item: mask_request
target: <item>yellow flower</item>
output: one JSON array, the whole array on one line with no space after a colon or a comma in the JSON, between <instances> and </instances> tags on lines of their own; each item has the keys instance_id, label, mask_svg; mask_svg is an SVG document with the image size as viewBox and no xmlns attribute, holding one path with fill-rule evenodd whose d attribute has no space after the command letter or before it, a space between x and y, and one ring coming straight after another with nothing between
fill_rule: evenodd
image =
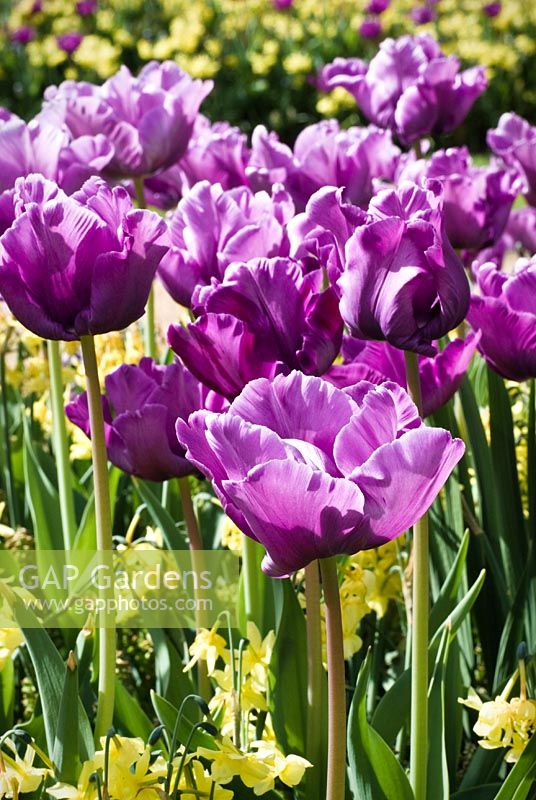
<instances>
[{"instance_id":1,"label":"yellow flower","mask_svg":"<svg viewBox=\"0 0 536 800\"><path fill-rule=\"evenodd\" d=\"M160 800L159 787L159 779L166 776L167 770L166 762L160 757L151 764L151 750L141 739L115 736L110 739L108 769L108 791L110 796L117 800L132 800L137 797L143 800ZM101 745L103 749L95 753L94 762L96 769L103 769L105 757L105 738L101 738Z\"/></svg>"},{"instance_id":2,"label":"yellow flower","mask_svg":"<svg viewBox=\"0 0 536 800\"><path fill-rule=\"evenodd\" d=\"M90 777L95 771L95 765L93 761L86 761L82 768L77 785L75 786L60 782L47 789L47 794L58 800L98 800L98 797L96 784L90 781Z\"/></svg>"},{"instance_id":3,"label":"yellow flower","mask_svg":"<svg viewBox=\"0 0 536 800\"><path fill-rule=\"evenodd\" d=\"M255 742L253 746L257 755L263 762L271 765L273 770L273 776L279 778L286 786L293 787L299 785L303 778L306 769L312 767L312 764L304 758L293 754L286 756L277 749L275 743L264 742Z\"/></svg>"},{"instance_id":4,"label":"yellow flower","mask_svg":"<svg viewBox=\"0 0 536 800\"><path fill-rule=\"evenodd\" d=\"M190 645L189 652L192 657L188 663L184 668L184 672L191 670L194 665L199 661L206 661L208 674L213 675L218 657L228 662L229 656L225 639L217 633L218 622L210 629L201 629L197 635L193 643Z\"/></svg>"},{"instance_id":5,"label":"yellow flower","mask_svg":"<svg viewBox=\"0 0 536 800\"><path fill-rule=\"evenodd\" d=\"M5 665L17 648L21 646L24 640L22 633L19 627L13 622L13 627L4 627L0 628L0 672L4 669Z\"/></svg>"},{"instance_id":6,"label":"yellow flower","mask_svg":"<svg viewBox=\"0 0 536 800\"><path fill-rule=\"evenodd\" d=\"M243 546L243 535L239 529L228 517L224 516L221 525L221 542L222 546L227 548L232 552L238 555L241 555Z\"/></svg>"},{"instance_id":7,"label":"yellow flower","mask_svg":"<svg viewBox=\"0 0 536 800\"><path fill-rule=\"evenodd\" d=\"M509 701L506 696L510 683L502 694L491 701L483 702L476 692L471 688L466 699L458 699L461 704L478 711L478 718L473 729L480 738L478 745L484 749L506 749L505 759L508 763L517 761L536 730L536 701L516 696Z\"/></svg>"},{"instance_id":8,"label":"yellow flower","mask_svg":"<svg viewBox=\"0 0 536 800\"><path fill-rule=\"evenodd\" d=\"M191 761L190 766L193 771L193 775L196 789L196 793L188 793L186 790L193 787L186 771L182 776L179 784L181 800L197 800L201 796L211 797L215 800L231 800L234 796L234 792L216 785L212 794L214 782L208 773L206 773L202 765L199 761Z\"/></svg>"},{"instance_id":9,"label":"yellow flower","mask_svg":"<svg viewBox=\"0 0 536 800\"><path fill-rule=\"evenodd\" d=\"M81 67L87 69L92 69L102 78L108 78L118 70L121 53L120 48L113 44L107 39L91 34L84 37L80 45L73 55L73 61Z\"/></svg>"},{"instance_id":10,"label":"yellow flower","mask_svg":"<svg viewBox=\"0 0 536 800\"><path fill-rule=\"evenodd\" d=\"M286 56L283 60L283 66L286 72L290 74L299 74L311 72L313 64L311 56L305 53L296 51Z\"/></svg>"},{"instance_id":11,"label":"yellow flower","mask_svg":"<svg viewBox=\"0 0 536 800\"><path fill-rule=\"evenodd\" d=\"M0 766L0 797L13 798L18 798L19 794L35 792L40 786L49 773L49 769L35 767L34 762L36 754L35 750L28 744L23 758L19 757L16 747L10 739L4 739L4 745L12 751L12 756L2 752L3 770Z\"/></svg>"},{"instance_id":12,"label":"yellow flower","mask_svg":"<svg viewBox=\"0 0 536 800\"><path fill-rule=\"evenodd\" d=\"M253 621L248 621L247 626L247 633L248 645L242 655L242 667L243 675L251 675L254 681L262 687L264 691L266 690L267 676L269 666L275 641L275 632L271 630L263 640L259 630Z\"/></svg>"}]
</instances>

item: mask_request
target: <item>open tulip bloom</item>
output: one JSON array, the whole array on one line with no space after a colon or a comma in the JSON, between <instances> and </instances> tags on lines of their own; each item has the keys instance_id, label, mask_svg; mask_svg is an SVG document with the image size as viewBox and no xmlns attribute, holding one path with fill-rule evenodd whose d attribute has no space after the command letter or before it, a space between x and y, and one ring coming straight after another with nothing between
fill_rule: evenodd
<instances>
[{"instance_id":1,"label":"open tulip bloom","mask_svg":"<svg viewBox=\"0 0 536 800\"><path fill-rule=\"evenodd\" d=\"M111 188L100 178L90 178L73 196L68 196L54 183L37 174L16 180L14 192L9 194L7 205L13 219L0 238L0 293L15 316L30 330L42 338L68 341L124 328L142 316L156 269L165 251L166 225L154 212L134 210L127 192L123 187Z\"/></svg>"},{"instance_id":2,"label":"open tulip bloom","mask_svg":"<svg viewBox=\"0 0 536 800\"><path fill-rule=\"evenodd\" d=\"M178 362L163 366L157 365L151 358L143 358L138 365L123 365L105 378L106 394L102 397L108 457L112 463L128 473L151 481L160 481L193 473L195 469L185 457L183 448L179 445L175 433L175 423L178 418L187 419L196 409L209 408L214 411L220 411L227 405L226 401L203 386ZM90 429L87 394L83 393L66 407L66 413L70 420L90 436Z\"/></svg>"},{"instance_id":3,"label":"open tulip bloom","mask_svg":"<svg viewBox=\"0 0 536 800\"><path fill-rule=\"evenodd\" d=\"M455 253L444 231L441 184L437 181L429 181L425 189L410 182L402 182L397 188L380 191L369 205L367 222L356 229L346 244L346 262L344 271L337 283L341 293L341 315L353 334L360 338L385 340L396 347L429 356L436 353L432 341L440 338L461 323L466 316L470 294L468 281L461 262Z\"/></svg>"},{"instance_id":4,"label":"open tulip bloom","mask_svg":"<svg viewBox=\"0 0 536 800\"><path fill-rule=\"evenodd\" d=\"M177 435L189 458L211 481L229 517L248 535L266 547L263 570L274 577L285 577L315 560L375 547L402 534L426 512L463 453L464 444L444 430L425 426L409 396L394 382L376 386L366 381L342 391L322 379L294 372L289 375L252 381L222 415L202 410L177 423Z\"/></svg>"}]
</instances>

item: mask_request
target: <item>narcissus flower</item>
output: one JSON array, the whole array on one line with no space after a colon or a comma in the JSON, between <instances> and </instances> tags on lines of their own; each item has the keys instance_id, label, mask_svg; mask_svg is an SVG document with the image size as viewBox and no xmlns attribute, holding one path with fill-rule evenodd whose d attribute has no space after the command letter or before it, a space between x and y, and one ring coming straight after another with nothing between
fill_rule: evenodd
<instances>
[{"instance_id":1,"label":"narcissus flower","mask_svg":"<svg viewBox=\"0 0 536 800\"><path fill-rule=\"evenodd\" d=\"M150 358L143 358L138 365L123 365L105 378L106 393L103 398L107 452L111 462L126 472L149 480L160 481L189 474L196 470L186 459L184 449L179 445L173 429L177 418L187 419L190 414L202 408L221 410L226 404L224 400L203 386L178 362L164 366L158 365ZM68 418L90 437L90 428L87 395L83 393L65 407Z\"/></svg>"},{"instance_id":2,"label":"narcissus flower","mask_svg":"<svg viewBox=\"0 0 536 800\"><path fill-rule=\"evenodd\" d=\"M45 93L45 104L40 116L56 125L66 125L74 136L104 134L114 148L114 156L106 169L109 174L116 177L146 176L175 163L186 150L200 105L212 88L213 82L194 80L173 62L167 61L162 63L152 62L146 65L136 78L125 65L99 88L88 83L67 81L56 87L50 87Z\"/></svg>"},{"instance_id":3,"label":"narcissus flower","mask_svg":"<svg viewBox=\"0 0 536 800\"><path fill-rule=\"evenodd\" d=\"M488 145L495 154L500 157L505 164L518 170L524 180L524 189L528 202L532 205L536 205L536 126L532 126L528 121L513 113L506 113L501 116L497 128L489 131L487 138Z\"/></svg>"},{"instance_id":4,"label":"narcissus flower","mask_svg":"<svg viewBox=\"0 0 536 800\"><path fill-rule=\"evenodd\" d=\"M487 86L484 68L476 67L461 71L458 59L454 56L445 56L436 41L428 35L384 39L378 51L368 66L353 58L349 64L341 58L323 68L319 85L328 90L341 86L350 92L368 119L376 125L393 130L403 142L409 143L430 134L435 135L451 131L463 121L475 101Z\"/></svg>"},{"instance_id":5,"label":"narcissus flower","mask_svg":"<svg viewBox=\"0 0 536 800\"><path fill-rule=\"evenodd\" d=\"M406 377L404 352L386 342L365 341L354 338L345 337L342 350L345 363L334 365L324 377L340 388L353 385L363 379L379 385L385 381L394 381L406 389ZM445 348L432 357L418 356L422 392L424 417L433 414L453 396L459 387L467 370L478 343L480 336L470 333L465 340L457 339L449 342Z\"/></svg>"},{"instance_id":6,"label":"narcissus flower","mask_svg":"<svg viewBox=\"0 0 536 800\"><path fill-rule=\"evenodd\" d=\"M511 173L493 166L477 167L472 165L469 151L465 147L436 151L429 160L420 160L409 165L402 171L400 178L421 182L424 178L440 180L443 186L443 214L445 230L452 245L457 248L472 250L478 250L491 245L498 240L505 228L511 208L520 187L520 181Z\"/></svg>"},{"instance_id":7,"label":"narcissus flower","mask_svg":"<svg viewBox=\"0 0 536 800\"><path fill-rule=\"evenodd\" d=\"M193 374L209 387L229 398L235 397L251 379L272 376L298 368L309 374L322 374L331 366L339 351L342 335L342 320L338 311L338 300L333 287L324 288L324 274L319 270L307 274L300 264L289 259L256 259L247 263L230 265L222 282L198 293L198 305L204 310L198 320L184 328L173 324L168 331L168 342Z\"/></svg>"},{"instance_id":8,"label":"narcissus flower","mask_svg":"<svg viewBox=\"0 0 536 800\"><path fill-rule=\"evenodd\" d=\"M414 404L398 385L390 382L378 387L364 381L343 391L320 379L295 372L271 380L262 379L251 382L225 413L217 415L203 410L176 424L179 441L187 448L187 456L212 482L226 512L246 534L260 542L267 550L262 569L274 577L288 576L318 558L353 553L382 544L406 531L429 507L465 449L461 440L454 440L446 430L425 427ZM402 492L406 502L400 503Z\"/></svg>"},{"instance_id":9,"label":"narcissus flower","mask_svg":"<svg viewBox=\"0 0 536 800\"><path fill-rule=\"evenodd\" d=\"M480 331L481 335L479 349L490 367L506 378L516 381L521 381L536 376L536 258L519 260L512 274L501 272L495 263L489 262L475 268L475 276L480 294L472 297L468 319L473 328Z\"/></svg>"},{"instance_id":10,"label":"narcissus flower","mask_svg":"<svg viewBox=\"0 0 536 800\"><path fill-rule=\"evenodd\" d=\"M83 335L103 333L124 328L142 316L158 263L166 250L165 242L166 224L152 212L133 209L128 193L121 187L111 188L102 180L94 177L86 181L80 191L69 197L56 184L37 175L31 175L26 179L18 179L10 199L13 221L0 238L0 293L14 315L25 327L42 338L74 340Z\"/></svg>"},{"instance_id":11,"label":"narcissus flower","mask_svg":"<svg viewBox=\"0 0 536 800\"><path fill-rule=\"evenodd\" d=\"M169 220L171 247L159 266L158 274L167 291L178 302L187 307L192 305L194 290L222 280L226 269L232 262L240 262L259 257L271 257L288 254L288 244L285 231L285 223L293 216L294 206L287 192L281 186L275 186L272 193L260 192L255 194L244 186L226 191L219 185L204 181L197 184L181 201Z\"/></svg>"},{"instance_id":12,"label":"narcissus flower","mask_svg":"<svg viewBox=\"0 0 536 800\"><path fill-rule=\"evenodd\" d=\"M356 229L346 245L346 263L344 272L337 282L341 292L341 312L344 320L357 338L384 340L399 348L433 356L435 349L431 341L441 338L465 319L469 303L469 284L463 268L444 232L441 183L433 181L424 189L405 181L395 188L379 192L369 205L369 221Z\"/></svg>"}]
</instances>

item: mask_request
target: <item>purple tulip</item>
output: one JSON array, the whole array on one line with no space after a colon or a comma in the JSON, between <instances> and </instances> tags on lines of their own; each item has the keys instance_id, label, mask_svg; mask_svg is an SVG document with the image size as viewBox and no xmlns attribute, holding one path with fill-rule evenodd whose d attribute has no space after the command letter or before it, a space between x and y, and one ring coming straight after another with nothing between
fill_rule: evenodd
<instances>
[{"instance_id":1,"label":"purple tulip","mask_svg":"<svg viewBox=\"0 0 536 800\"><path fill-rule=\"evenodd\" d=\"M7 121L0 125L0 192L13 188L16 179L32 173L39 173L48 178L57 182L63 190L69 194L79 189L90 176L103 170L113 156L113 149L104 135L82 136L74 140L66 130L36 119L27 124L16 116L12 115Z\"/></svg>"},{"instance_id":2,"label":"purple tulip","mask_svg":"<svg viewBox=\"0 0 536 800\"><path fill-rule=\"evenodd\" d=\"M289 8L293 5L294 0L272 0L272 6L278 10L285 10Z\"/></svg>"},{"instance_id":3,"label":"purple tulip","mask_svg":"<svg viewBox=\"0 0 536 800\"><path fill-rule=\"evenodd\" d=\"M523 118L513 113L506 113L501 116L497 128L489 131L487 141L490 148L506 165L519 171L525 182L524 190L528 201L531 205L536 205L536 126L532 126Z\"/></svg>"},{"instance_id":4,"label":"purple tulip","mask_svg":"<svg viewBox=\"0 0 536 800\"><path fill-rule=\"evenodd\" d=\"M460 324L465 317L469 302L469 284L462 265L446 236L443 225L441 183L429 180L426 190L408 182L402 182L397 189L388 189L379 193L369 204L369 219L365 225L358 227L347 243L345 270L337 282L341 292L341 315L353 334L362 339L386 340L396 347L431 356L436 352L432 343Z\"/></svg>"},{"instance_id":5,"label":"purple tulip","mask_svg":"<svg viewBox=\"0 0 536 800\"><path fill-rule=\"evenodd\" d=\"M149 203L166 210L176 206L184 193L200 181L207 180L211 183L219 183L225 190L248 184L245 171L249 154L246 135L237 128L229 125L225 122L218 122L211 124L207 118L199 114L186 152L178 162L145 182L146 196Z\"/></svg>"},{"instance_id":6,"label":"purple tulip","mask_svg":"<svg viewBox=\"0 0 536 800\"><path fill-rule=\"evenodd\" d=\"M121 187L111 188L99 178L90 178L77 193L69 197L54 183L38 175L31 175L26 179L17 179L13 193L8 193L15 219L0 237L0 293L16 318L36 335L49 339L75 340L83 335L104 333L125 328L142 315L158 264L165 251L166 224L151 212L133 209L128 193Z\"/></svg>"},{"instance_id":7,"label":"purple tulip","mask_svg":"<svg viewBox=\"0 0 536 800\"><path fill-rule=\"evenodd\" d=\"M507 234L511 238L514 245L519 245L530 256L536 254L536 208L532 207L526 207L517 209L510 214L506 230Z\"/></svg>"},{"instance_id":8,"label":"purple tulip","mask_svg":"<svg viewBox=\"0 0 536 800\"><path fill-rule=\"evenodd\" d=\"M402 351L384 342L367 342L345 336L342 349L344 363L335 365L323 376L339 388L350 387L363 380L376 384L381 384L385 381L394 381L406 390L405 358ZM445 348L433 357L418 356L423 401L423 416L428 416L433 414L454 396L467 370L479 340L479 334L470 333L465 340L457 339L449 342Z\"/></svg>"},{"instance_id":9,"label":"purple tulip","mask_svg":"<svg viewBox=\"0 0 536 800\"><path fill-rule=\"evenodd\" d=\"M78 32L71 32L58 36L56 40L59 47L69 55L71 55L77 50L84 38L82 34Z\"/></svg>"},{"instance_id":10,"label":"purple tulip","mask_svg":"<svg viewBox=\"0 0 536 800\"><path fill-rule=\"evenodd\" d=\"M427 24L435 19L436 15L434 9L427 5L422 6L417 6L412 9L410 13L412 21L416 26Z\"/></svg>"},{"instance_id":11,"label":"purple tulip","mask_svg":"<svg viewBox=\"0 0 536 800\"><path fill-rule=\"evenodd\" d=\"M18 44L25 45L34 40L36 35L36 32L34 28L30 26L22 26L17 28L10 33L10 40L14 43Z\"/></svg>"},{"instance_id":12,"label":"purple tulip","mask_svg":"<svg viewBox=\"0 0 536 800\"><path fill-rule=\"evenodd\" d=\"M359 34L362 38L369 39L377 39L381 35L382 31L382 25L380 19L369 18L364 20L361 24L359 28Z\"/></svg>"},{"instance_id":13,"label":"purple tulip","mask_svg":"<svg viewBox=\"0 0 536 800\"><path fill-rule=\"evenodd\" d=\"M325 269L333 285L344 269L346 243L356 228L367 221L367 215L363 210L352 204L344 202L342 196L343 190L328 186L314 193L308 202L304 212L295 216L287 225L291 257L302 262L308 270Z\"/></svg>"},{"instance_id":14,"label":"purple tulip","mask_svg":"<svg viewBox=\"0 0 536 800\"><path fill-rule=\"evenodd\" d=\"M409 164L400 174L401 179L409 179L420 183L423 178L439 179L443 186L443 205L445 229L453 247L473 250L478 250L491 245L499 239L505 228L512 205L518 192L519 182L515 175L495 167L473 167L467 147L436 151L429 160L420 160Z\"/></svg>"},{"instance_id":15,"label":"purple tulip","mask_svg":"<svg viewBox=\"0 0 536 800\"><path fill-rule=\"evenodd\" d=\"M365 381L343 392L322 379L295 372L272 381L261 379L249 384L225 413L217 415L203 410L177 423L177 435L191 461L210 479L229 517L249 536L267 548L262 570L275 577L284 577L302 568L315 559L356 552L380 545L402 534L428 509L465 449L463 443L444 430L424 426L412 401L397 384L387 383L377 387Z\"/></svg>"},{"instance_id":16,"label":"purple tulip","mask_svg":"<svg viewBox=\"0 0 536 800\"><path fill-rule=\"evenodd\" d=\"M490 18L494 18L498 16L502 9L502 4L499 2L491 2L483 6L483 10L486 16Z\"/></svg>"},{"instance_id":17,"label":"purple tulip","mask_svg":"<svg viewBox=\"0 0 536 800\"><path fill-rule=\"evenodd\" d=\"M326 120L305 128L298 136L292 151L272 136L267 136L265 129L257 129L253 137L252 154L246 171L253 185L263 185L263 179L266 175L265 189L275 177L283 183L292 196L297 208L302 210L313 193L325 186L344 187L344 199L357 205L365 206L374 194L373 181L378 178L393 181L400 157L400 149L393 144L390 132L380 130L372 126L366 128L354 127L342 131L337 120Z\"/></svg>"},{"instance_id":18,"label":"purple tulip","mask_svg":"<svg viewBox=\"0 0 536 800\"><path fill-rule=\"evenodd\" d=\"M224 191L219 184L212 185L206 180L195 186L180 202L169 223L171 247L161 263L158 274L166 289L176 301L187 307L192 307L194 289L222 280L227 266L233 262L245 261L258 257L270 257L288 254L288 243L284 225L293 215L294 208L289 196L282 188L275 186L271 196L264 192L254 194L247 186Z\"/></svg>"},{"instance_id":19,"label":"purple tulip","mask_svg":"<svg viewBox=\"0 0 536 800\"><path fill-rule=\"evenodd\" d=\"M536 376L536 259L520 259L513 274L503 273L491 262L475 268L475 275L480 294L472 297L468 318L470 325L481 333L479 349L489 366L504 377L518 382Z\"/></svg>"},{"instance_id":20,"label":"purple tulip","mask_svg":"<svg viewBox=\"0 0 536 800\"><path fill-rule=\"evenodd\" d=\"M98 3L94 0L80 0L76 4L76 10L79 15L84 16L88 16L92 15L96 12L98 7Z\"/></svg>"},{"instance_id":21,"label":"purple tulip","mask_svg":"<svg viewBox=\"0 0 536 800\"><path fill-rule=\"evenodd\" d=\"M253 260L245 264L234 264L227 268L223 282L200 292L199 300L204 312L196 322L185 327L169 326L168 342L193 374L209 387L226 397L235 397L250 380L259 377L268 377L297 368L308 374L320 375L330 367L339 352L342 335L342 321L339 314L337 295L332 287L324 288L324 277L321 270L307 274L299 263L283 258Z\"/></svg>"},{"instance_id":22,"label":"purple tulip","mask_svg":"<svg viewBox=\"0 0 536 800\"><path fill-rule=\"evenodd\" d=\"M370 0L366 8L366 13L375 14L381 14L388 8L390 4L390 0Z\"/></svg>"},{"instance_id":23,"label":"purple tulip","mask_svg":"<svg viewBox=\"0 0 536 800\"><path fill-rule=\"evenodd\" d=\"M150 358L143 358L138 365L123 365L105 377L105 394L102 399L105 422L105 436L109 460L116 466L129 474L151 481L161 481L194 473L197 469L185 457L185 451L178 442L175 432L176 419L188 419L189 415L202 408L220 412L228 405L225 400L206 389L178 362L164 366L158 365ZM83 393L65 407L69 419L90 437L90 427L87 394Z\"/></svg>"},{"instance_id":24,"label":"purple tulip","mask_svg":"<svg viewBox=\"0 0 536 800\"><path fill-rule=\"evenodd\" d=\"M195 81L172 61L160 63L151 62L144 67L136 79L125 66L100 87L81 82L66 81L58 87L49 87L45 93L46 102L40 116L59 126L65 124L74 136L104 134L115 148L115 154L106 171L114 177L148 176L159 170L173 165L186 151L200 104L213 87L212 81Z\"/></svg>"},{"instance_id":25,"label":"purple tulip","mask_svg":"<svg viewBox=\"0 0 536 800\"><path fill-rule=\"evenodd\" d=\"M426 35L414 36L403 36L396 40L386 39L380 45L379 51L367 67L363 68L363 63L355 59L350 60L338 59L322 70L319 83L322 88L332 89L340 85L350 92L368 119L376 125L393 130L403 142L409 143L431 134L437 135L451 131L463 121L475 101L485 89L487 84L484 68L476 67L461 71L458 59L453 56L445 56L434 39Z\"/></svg>"}]
</instances>

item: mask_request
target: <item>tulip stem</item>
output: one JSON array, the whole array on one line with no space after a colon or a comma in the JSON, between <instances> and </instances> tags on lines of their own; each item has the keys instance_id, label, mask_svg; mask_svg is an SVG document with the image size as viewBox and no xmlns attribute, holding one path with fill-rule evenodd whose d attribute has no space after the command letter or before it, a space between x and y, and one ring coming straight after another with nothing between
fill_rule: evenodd
<instances>
[{"instance_id":1,"label":"tulip stem","mask_svg":"<svg viewBox=\"0 0 536 800\"><path fill-rule=\"evenodd\" d=\"M156 360L157 354L155 328L155 309L154 288L151 287L146 307L144 331L144 336L145 354ZM146 209L146 202L144 188L144 180L143 176L134 178L134 184L138 209Z\"/></svg>"},{"instance_id":2,"label":"tulip stem","mask_svg":"<svg viewBox=\"0 0 536 800\"><path fill-rule=\"evenodd\" d=\"M87 392L92 448L93 476L96 525L96 549L103 554L109 553L113 550L112 527L107 458L105 439L104 422L94 338L90 335L80 337L87 384ZM95 742L99 742L101 737L106 736L112 724L114 707L115 682L116 640L115 628L105 612L99 628L99 665L97 709L95 724ZM113 597L113 587L111 591Z\"/></svg>"},{"instance_id":3,"label":"tulip stem","mask_svg":"<svg viewBox=\"0 0 536 800\"><path fill-rule=\"evenodd\" d=\"M346 762L346 705L345 672L342 621L336 558L332 557L320 561L325 607L327 654L328 670L328 739L326 800L345 800Z\"/></svg>"},{"instance_id":4,"label":"tulip stem","mask_svg":"<svg viewBox=\"0 0 536 800\"><path fill-rule=\"evenodd\" d=\"M184 519L187 530L192 567L197 576L201 576L204 567L203 550L203 543L192 499L190 484L188 477L178 478L179 489ZM206 663L201 660L198 663L198 690L201 697L208 701L211 695L210 684ZM196 612L196 626L198 631L208 627L200 602Z\"/></svg>"},{"instance_id":5,"label":"tulip stem","mask_svg":"<svg viewBox=\"0 0 536 800\"><path fill-rule=\"evenodd\" d=\"M254 621L260 627L262 627L262 619L259 618L262 608L262 599L261 595L263 584L259 578L260 556L261 547L256 541L245 535L242 535L242 569L243 591L245 611L245 616L247 621Z\"/></svg>"},{"instance_id":6,"label":"tulip stem","mask_svg":"<svg viewBox=\"0 0 536 800\"><path fill-rule=\"evenodd\" d=\"M53 426L53 443L58 482L60 507L60 513L62 522L64 547L68 552L73 546L76 534L76 522L70 468L69 449L64 409L60 343L57 341L47 340L47 348L50 382L50 395Z\"/></svg>"},{"instance_id":7,"label":"tulip stem","mask_svg":"<svg viewBox=\"0 0 536 800\"><path fill-rule=\"evenodd\" d=\"M416 800L425 800L427 795L428 725L428 635L429 609L429 560L428 517L426 513L414 526L413 535L413 583L412 606L411 694L410 757L410 778ZM422 400L418 358L414 352L405 351L407 388L422 417Z\"/></svg>"},{"instance_id":8,"label":"tulip stem","mask_svg":"<svg viewBox=\"0 0 536 800\"><path fill-rule=\"evenodd\" d=\"M320 776L321 752L321 733L324 722L322 718L322 648L320 602L320 585L319 566L318 561L314 561L305 568L306 628L307 632L307 652L308 674L307 701L307 758L313 765L313 769L307 771L307 797L311 800L321 800L322 794L322 780Z\"/></svg>"}]
</instances>

